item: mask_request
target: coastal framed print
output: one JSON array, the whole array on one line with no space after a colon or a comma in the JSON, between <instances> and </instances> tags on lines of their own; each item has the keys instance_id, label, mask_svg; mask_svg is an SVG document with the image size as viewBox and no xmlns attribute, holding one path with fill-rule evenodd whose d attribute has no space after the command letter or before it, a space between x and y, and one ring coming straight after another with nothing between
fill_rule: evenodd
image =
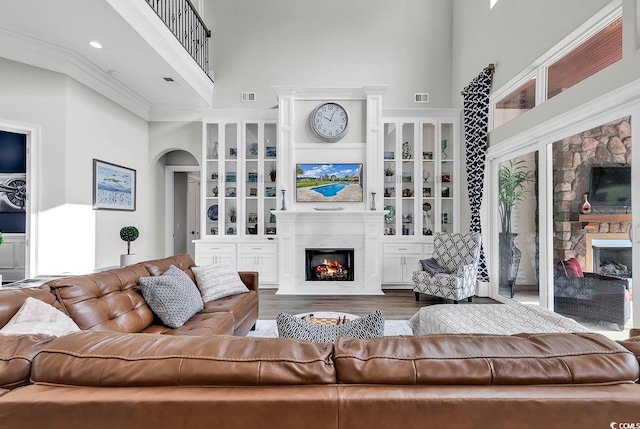
<instances>
[{"instance_id":1,"label":"coastal framed print","mask_svg":"<svg viewBox=\"0 0 640 429\"><path fill-rule=\"evenodd\" d=\"M99 160L93 159L93 209L116 210L135 211L136 207L136 170Z\"/></svg>"}]
</instances>

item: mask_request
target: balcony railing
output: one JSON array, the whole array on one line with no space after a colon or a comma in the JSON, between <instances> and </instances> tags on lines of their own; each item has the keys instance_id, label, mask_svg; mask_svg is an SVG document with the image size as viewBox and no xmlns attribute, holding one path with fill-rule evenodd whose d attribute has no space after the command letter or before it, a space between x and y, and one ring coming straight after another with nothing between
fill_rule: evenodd
<instances>
[{"instance_id":1,"label":"balcony railing","mask_svg":"<svg viewBox=\"0 0 640 429\"><path fill-rule=\"evenodd\" d=\"M206 26L192 4L190 0L146 0L147 2L171 31L191 56L209 77L209 58L208 39L211 35L211 31Z\"/></svg>"}]
</instances>

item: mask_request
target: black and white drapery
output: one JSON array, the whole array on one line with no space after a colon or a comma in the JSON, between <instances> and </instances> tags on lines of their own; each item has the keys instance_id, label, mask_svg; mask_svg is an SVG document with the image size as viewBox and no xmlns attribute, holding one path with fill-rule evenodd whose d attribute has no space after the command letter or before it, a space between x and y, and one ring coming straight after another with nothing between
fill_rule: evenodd
<instances>
[{"instance_id":1,"label":"black and white drapery","mask_svg":"<svg viewBox=\"0 0 640 429\"><path fill-rule=\"evenodd\" d=\"M480 214L483 192L485 164L487 148L489 105L489 100L494 69L493 64L486 68L462 91L463 99L463 114L464 136L466 144L466 165L469 201L471 212L470 232L481 232L481 223ZM477 280L481 282L489 282L489 276L483 247L481 247L478 269L479 269Z\"/></svg>"}]
</instances>

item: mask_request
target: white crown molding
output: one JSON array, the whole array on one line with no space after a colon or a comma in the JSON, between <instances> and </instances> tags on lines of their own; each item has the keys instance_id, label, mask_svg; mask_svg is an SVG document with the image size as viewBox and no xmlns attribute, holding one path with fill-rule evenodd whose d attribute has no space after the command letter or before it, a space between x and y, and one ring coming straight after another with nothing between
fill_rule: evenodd
<instances>
[{"instance_id":1,"label":"white crown molding","mask_svg":"<svg viewBox=\"0 0 640 429\"><path fill-rule=\"evenodd\" d=\"M150 102L145 99L78 54L73 51L51 43L22 34L17 33L0 27L0 57L67 75L144 119L149 119Z\"/></svg>"}]
</instances>

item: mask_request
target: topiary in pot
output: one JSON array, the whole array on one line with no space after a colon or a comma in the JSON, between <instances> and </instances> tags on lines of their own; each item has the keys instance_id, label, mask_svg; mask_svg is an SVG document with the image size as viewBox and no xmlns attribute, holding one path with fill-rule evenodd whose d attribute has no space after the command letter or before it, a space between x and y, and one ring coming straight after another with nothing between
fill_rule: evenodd
<instances>
[{"instance_id":1,"label":"topiary in pot","mask_svg":"<svg viewBox=\"0 0 640 429\"><path fill-rule=\"evenodd\" d=\"M127 254L129 255L131 254L130 250L130 246L131 242L136 240L139 236L139 232L137 228L133 226L124 226L120 231L120 237L122 240L127 242Z\"/></svg>"}]
</instances>

